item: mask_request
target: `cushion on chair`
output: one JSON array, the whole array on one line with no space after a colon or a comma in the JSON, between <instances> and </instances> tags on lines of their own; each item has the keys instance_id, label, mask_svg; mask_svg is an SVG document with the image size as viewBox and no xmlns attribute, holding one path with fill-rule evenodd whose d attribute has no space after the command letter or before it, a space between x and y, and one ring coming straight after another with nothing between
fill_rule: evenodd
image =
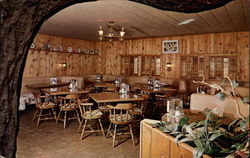
<instances>
[{"instance_id":1,"label":"cushion on chair","mask_svg":"<svg viewBox=\"0 0 250 158\"><path fill-rule=\"evenodd\" d=\"M99 110L98 109L96 110L86 111L84 117L86 119L94 119L99 118L104 114Z\"/></svg>"},{"instance_id":2,"label":"cushion on chair","mask_svg":"<svg viewBox=\"0 0 250 158\"><path fill-rule=\"evenodd\" d=\"M131 113L134 114L142 114L142 110L140 108L136 107L135 108L134 107L132 111L131 109Z\"/></svg>"},{"instance_id":3,"label":"cushion on chair","mask_svg":"<svg viewBox=\"0 0 250 158\"><path fill-rule=\"evenodd\" d=\"M106 106L99 106L98 109L100 109L102 111L108 111L110 108Z\"/></svg>"},{"instance_id":4,"label":"cushion on chair","mask_svg":"<svg viewBox=\"0 0 250 158\"><path fill-rule=\"evenodd\" d=\"M48 102L50 103L46 102L44 103L43 103L39 105L37 105L37 108L47 109L52 108L54 108L56 104L52 102Z\"/></svg>"},{"instance_id":5,"label":"cushion on chair","mask_svg":"<svg viewBox=\"0 0 250 158\"><path fill-rule=\"evenodd\" d=\"M122 114L122 116L121 118L121 114L116 114L115 116L117 117L114 117L114 115L111 115L109 117L111 121L113 120L114 121L127 122L132 121L132 118L130 114L129 113L127 118L127 114Z\"/></svg>"},{"instance_id":6,"label":"cushion on chair","mask_svg":"<svg viewBox=\"0 0 250 158\"><path fill-rule=\"evenodd\" d=\"M59 104L62 109L64 110L68 110L72 109L73 110L78 108L78 104L72 104L66 103L68 104Z\"/></svg>"}]
</instances>

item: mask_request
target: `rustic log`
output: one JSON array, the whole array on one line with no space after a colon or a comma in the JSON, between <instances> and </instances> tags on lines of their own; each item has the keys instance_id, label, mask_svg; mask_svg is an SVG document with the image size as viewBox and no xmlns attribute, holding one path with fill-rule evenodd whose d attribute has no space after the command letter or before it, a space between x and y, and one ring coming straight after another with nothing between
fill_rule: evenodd
<instances>
[{"instance_id":1,"label":"rustic log","mask_svg":"<svg viewBox=\"0 0 250 158\"><path fill-rule=\"evenodd\" d=\"M81 2L92 1L90 0L29 0L0 0L0 29L1 34L0 43L0 110L0 155L7 157L15 157L16 147L16 138L18 131L18 119L17 110L19 103L20 90L25 62L30 45L41 26L45 20L57 12L68 6ZM162 3L160 6L153 4L144 2L143 0L137 0L137 2L145 3L162 9L167 9L174 10L169 8ZM182 1L177 1L172 0L177 10ZM194 4L203 0L193 0ZM221 1L215 0L217 4ZM203 5L202 11L206 9ZM214 6L219 6L214 3L213 3ZM197 5L199 11L201 11L198 6ZM222 2L228 2L228 0ZM185 10L179 10L180 12Z\"/></svg>"}]
</instances>

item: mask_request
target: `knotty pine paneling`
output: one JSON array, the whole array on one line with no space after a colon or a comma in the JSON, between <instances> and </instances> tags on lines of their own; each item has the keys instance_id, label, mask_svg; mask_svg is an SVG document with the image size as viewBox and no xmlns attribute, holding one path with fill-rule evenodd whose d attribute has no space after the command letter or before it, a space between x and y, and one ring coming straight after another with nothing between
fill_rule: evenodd
<instances>
[{"instance_id":1,"label":"knotty pine paneling","mask_svg":"<svg viewBox=\"0 0 250 158\"><path fill-rule=\"evenodd\" d=\"M62 45L64 51L66 51L68 47L72 47L73 51L75 51L79 48L88 50L92 49L99 50L96 47L96 42L80 40L78 39L73 39L55 36L46 35L42 34L38 34L34 41L36 48L29 51L27 59L23 77L58 76L67 75L80 76L94 74L98 73L98 67L100 61L98 59L98 55L92 55L74 54L63 52L58 52L46 51L42 50L43 46L43 43L50 43L53 47L57 45ZM59 69L58 64L63 62L67 62L67 69L63 70Z\"/></svg>"},{"instance_id":2,"label":"knotty pine paneling","mask_svg":"<svg viewBox=\"0 0 250 158\"><path fill-rule=\"evenodd\" d=\"M61 44L65 50L69 45L75 50L79 47L82 49L94 49L99 51L99 55L86 55L63 53L50 52L35 50L30 50L28 55L24 73L24 77L48 76L65 75L71 75L80 76L93 74L116 75L121 75L121 59L120 55L161 55L161 77L165 78L174 79L180 78L180 55L190 55L205 56L205 68L209 69L208 61L206 56L231 55L237 55L237 74L238 80L245 81L249 81L249 32L230 32L228 33L204 34L194 35L155 38L128 40L122 42L116 41L112 43L106 42L94 42L47 35L39 34L34 41L37 48L42 48L44 42L49 42L54 45ZM179 40L179 54L162 54L162 40ZM65 71L58 69L58 64L61 62L67 62L68 67ZM166 71L166 63L171 62L172 66L172 71ZM145 67L149 67L152 65L148 65ZM205 75L208 75L207 70Z\"/></svg>"},{"instance_id":3,"label":"knotty pine paneling","mask_svg":"<svg viewBox=\"0 0 250 158\"><path fill-rule=\"evenodd\" d=\"M238 79L244 81L249 81L249 32L230 32L228 33L204 34L183 36L169 37L155 38L143 39L127 40L121 43L119 41L115 41L111 46L102 47L102 53L106 54L106 72L102 74L120 74L119 67L111 66L112 65L116 65L115 62L119 62L119 60L115 60L109 55L113 54L115 57L116 54L129 55L161 55L161 77L165 78L169 78L176 79L180 78L180 55L184 55L205 56L205 68L208 69L209 68L207 56L218 56L237 55L238 60L237 65ZM179 40L179 54L162 54L162 40ZM167 62L171 62L172 66L172 70L170 72L166 71L166 66L165 66ZM101 42L105 45L107 45L107 42ZM208 75L208 71L206 71L206 76Z\"/></svg>"}]
</instances>

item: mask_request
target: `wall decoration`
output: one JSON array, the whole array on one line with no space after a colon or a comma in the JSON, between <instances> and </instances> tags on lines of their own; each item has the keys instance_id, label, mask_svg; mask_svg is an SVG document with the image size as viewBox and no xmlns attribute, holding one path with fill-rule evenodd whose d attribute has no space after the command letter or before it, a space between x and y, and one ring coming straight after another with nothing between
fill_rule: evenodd
<instances>
[{"instance_id":1,"label":"wall decoration","mask_svg":"<svg viewBox=\"0 0 250 158\"><path fill-rule=\"evenodd\" d=\"M163 53L179 53L178 44L178 40L164 40L162 44Z\"/></svg>"}]
</instances>

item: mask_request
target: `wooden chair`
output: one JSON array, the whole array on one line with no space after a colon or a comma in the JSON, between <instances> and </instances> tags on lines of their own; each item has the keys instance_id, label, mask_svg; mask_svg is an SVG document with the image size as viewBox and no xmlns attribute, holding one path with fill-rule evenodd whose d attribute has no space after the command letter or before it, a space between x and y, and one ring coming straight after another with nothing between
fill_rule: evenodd
<instances>
[{"instance_id":1,"label":"wooden chair","mask_svg":"<svg viewBox=\"0 0 250 158\"><path fill-rule=\"evenodd\" d=\"M138 116L140 117L141 115L142 119L145 117L146 107L148 103L148 101L150 97L149 95L145 94L144 94L141 96L143 99L144 100L140 102L134 106L133 110L130 111L131 113L134 117L135 118L137 118Z\"/></svg>"},{"instance_id":2,"label":"wooden chair","mask_svg":"<svg viewBox=\"0 0 250 158\"><path fill-rule=\"evenodd\" d=\"M49 100L48 96L40 96L40 95L36 97L36 109L37 109L33 117L32 121L34 121L38 117L36 126L39 126L40 121L42 120L46 120L55 119L57 123L57 121L56 112L54 108L55 108L56 104L50 101Z\"/></svg>"},{"instance_id":3,"label":"wooden chair","mask_svg":"<svg viewBox=\"0 0 250 158\"><path fill-rule=\"evenodd\" d=\"M121 125L123 126L128 125L129 129L130 132L125 133L121 132L120 134L130 134L132 139L133 144L135 145L133 133L132 129L131 124L133 121L132 117L129 111L133 109L133 105L130 103L121 103L114 106L108 105L108 106L110 109L110 115L109 117L110 123L107 134L107 138L109 135L110 134L113 138L113 147L115 147L115 143L117 131L117 125ZM113 134L110 132L112 124L114 125L114 132Z\"/></svg>"},{"instance_id":4,"label":"wooden chair","mask_svg":"<svg viewBox=\"0 0 250 158\"><path fill-rule=\"evenodd\" d=\"M185 101L186 100L187 86L186 81L184 80L180 80L179 83L178 94L179 98L180 98Z\"/></svg>"},{"instance_id":5,"label":"wooden chair","mask_svg":"<svg viewBox=\"0 0 250 158\"><path fill-rule=\"evenodd\" d=\"M67 120L78 120L79 124L80 123L80 119L78 109L78 102L77 104L78 95L76 94L68 94L67 96L63 97L59 97L60 101L59 108L58 121L63 121L64 123L64 129L66 128L67 124ZM73 117L69 117L68 118L67 113L71 113L70 112L74 114L74 116ZM64 117L62 118L60 118L60 116L63 111L64 113Z\"/></svg>"},{"instance_id":6,"label":"wooden chair","mask_svg":"<svg viewBox=\"0 0 250 158\"><path fill-rule=\"evenodd\" d=\"M79 128L78 129L78 133L79 133L83 123L83 120L85 120L84 123L81 134L81 138L80 138L82 141L85 132L89 132L93 133L98 132L102 132L102 133L105 138L105 135L103 127L101 122L101 118L103 114L99 109L95 110L92 109L93 103L82 102L79 98L78 101L78 103L82 119L83 119L80 124ZM88 121L92 121L93 120L98 120L99 124L99 125L101 129L94 130L94 129L90 124L89 126L90 130L86 131L88 130L85 129Z\"/></svg>"},{"instance_id":7,"label":"wooden chair","mask_svg":"<svg viewBox=\"0 0 250 158\"><path fill-rule=\"evenodd\" d=\"M173 94L170 94L166 93L168 94L159 95L155 95L156 99L156 103L155 103L153 111L155 112L157 108L158 112L159 111L161 112L157 114L160 114L161 116L167 112L166 109L167 109L166 106L166 101L173 96L171 95ZM165 105L164 103L165 101Z\"/></svg>"}]
</instances>

